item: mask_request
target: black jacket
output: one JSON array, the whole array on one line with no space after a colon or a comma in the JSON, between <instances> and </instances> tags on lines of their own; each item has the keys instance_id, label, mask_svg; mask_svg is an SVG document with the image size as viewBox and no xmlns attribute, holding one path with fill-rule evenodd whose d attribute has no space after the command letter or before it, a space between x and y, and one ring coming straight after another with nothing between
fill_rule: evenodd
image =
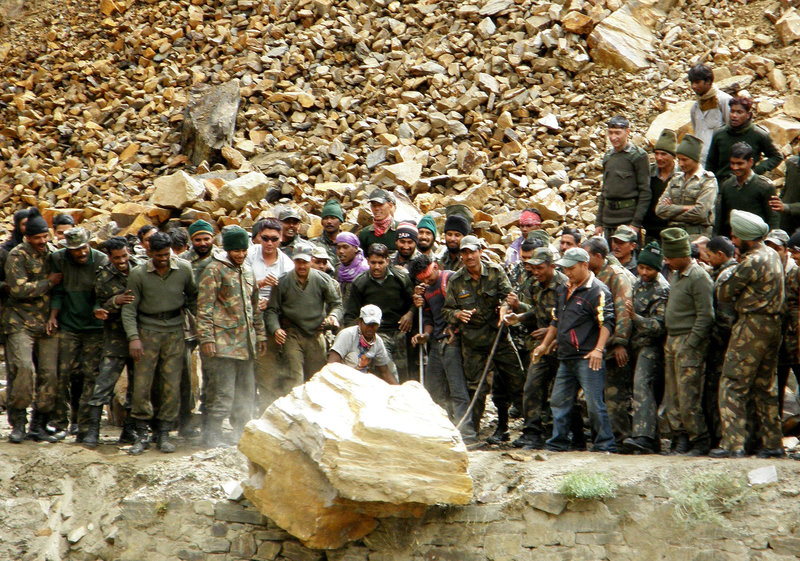
<instances>
[{"instance_id":1,"label":"black jacket","mask_svg":"<svg viewBox=\"0 0 800 561\"><path fill-rule=\"evenodd\" d=\"M553 319L551 324L557 328L557 355L560 360L582 359L597 346L600 328L604 326L613 334L615 322L614 305L611 291L591 273L589 278L567 298L568 290L567 285L557 286L557 304L553 311Z\"/></svg>"}]
</instances>

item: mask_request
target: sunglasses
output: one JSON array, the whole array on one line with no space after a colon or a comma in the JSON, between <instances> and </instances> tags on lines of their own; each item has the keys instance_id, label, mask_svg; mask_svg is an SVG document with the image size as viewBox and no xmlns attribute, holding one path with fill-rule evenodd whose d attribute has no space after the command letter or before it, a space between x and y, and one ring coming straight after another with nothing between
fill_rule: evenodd
<instances>
[{"instance_id":1,"label":"sunglasses","mask_svg":"<svg viewBox=\"0 0 800 561\"><path fill-rule=\"evenodd\" d=\"M260 238L262 241L269 242L278 242L280 239L280 237L276 237L260 236Z\"/></svg>"}]
</instances>

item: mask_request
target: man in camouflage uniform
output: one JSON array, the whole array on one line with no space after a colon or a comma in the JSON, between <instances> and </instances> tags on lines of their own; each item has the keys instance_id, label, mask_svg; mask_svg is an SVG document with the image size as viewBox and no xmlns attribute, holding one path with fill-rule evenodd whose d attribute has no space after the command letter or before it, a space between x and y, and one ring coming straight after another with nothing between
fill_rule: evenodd
<instances>
[{"instance_id":1,"label":"man in camouflage uniform","mask_svg":"<svg viewBox=\"0 0 800 561\"><path fill-rule=\"evenodd\" d=\"M14 443L21 443L26 437L26 408L33 404L33 415L28 436L35 440L56 441L46 430L47 422L55 406L57 383L57 364L58 342L48 323L51 290L61 282L63 274L52 271L48 247L49 231L45 220L37 212L29 217L25 229L24 241L12 249L7 256L4 270L9 293L3 315L3 326L6 336L7 376L8 383L7 394L8 421L12 428L9 440Z\"/></svg>"},{"instance_id":2,"label":"man in camouflage uniform","mask_svg":"<svg viewBox=\"0 0 800 561\"><path fill-rule=\"evenodd\" d=\"M634 277L638 276L636 249L639 236L637 232L627 225L618 226L610 238L610 244L613 255L622 267L629 271Z\"/></svg>"},{"instance_id":3,"label":"man in camouflage uniform","mask_svg":"<svg viewBox=\"0 0 800 561\"><path fill-rule=\"evenodd\" d=\"M71 421L77 420L77 442L82 442L90 421L88 403L92 396L103 348L103 323L94 316L95 297L95 283L99 270L109 263L107 256L101 252L89 247L89 232L82 228L71 228L65 232L66 247L53 253L51 257L54 272L63 272L63 282L52 292L50 322L53 329L60 328L59 339L59 394L56 406L56 427L62 429L66 428L67 410L72 407Z\"/></svg>"},{"instance_id":4,"label":"man in camouflage uniform","mask_svg":"<svg viewBox=\"0 0 800 561\"><path fill-rule=\"evenodd\" d=\"M652 242L640 251L638 268L639 278L634 282L632 299L626 306L633 323L633 333L631 341L634 367L632 437L625 439L622 444L622 451L642 453L656 453L659 449L658 426L658 397L656 389L663 374L664 315L669 292L669 284L660 272L663 265L663 257L658 243Z\"/></svg>"},{"instance_id":5,"label":"man in camouflage uniform","mask_svg":"<svg viewBox=\"0 0 800 561\"><path fill-rule=\"evenodd\" d=\"M707 243L704 251L706 260L712 266L711 277L714 282L714 306L715 320L712 326L706 361L706 370L703 394L703 408L710 438L710 447L715 449L721 438L721 428L718 399L720 378L732 328L737 319L737 314L733 303L720 301L718 294L720 285L727 280L737 263L735 257L735 246L726 236L715 236Z\"/></svg>"},{"instance_id":6,"label":"man in camouflage uniform","mask_svg":"<svg viewBox=\"0 0 800 561\"><path fill-rule=\"evenodd\" d=\"M764 458L784 456L781 427L778 411L776 368L781 337L781 316L784 289L783 268L776 252L764 245L763 240L770 228L760 216L735 209L730 216L732 240L739 250L742 258L730 275L720 286L719 297L721 301L735 302L738 318L733 327L720 382L719 403L722 426L722 440L719 448L712 450L711 457L743 457L746 437L746 409L749 397L753 399L756 415L761 431L761 449L757 456Z\"/></svg>"},{"instance_id":7,"label":"man in camouflage uniform","mask_svg":"<svg viewBox=\"0 0 800 561\"><path fill-rule=\"evenodd\" d=\"M141 454L146 449L148 420L155 419L157 427L157 446L164 453L175 451L175 446L169 439L169 432L178 417L180 404L180 382L184 350L184 308L196 309L197 287L191 265L184 260L171 256L169 235L157 233L150 237L149 260L131 271L128 278L128 287L134 298L132 303L124 305L122 309L122 321L129 343L129 353L135 363L132 416L136 421L137 439L128 453L135 455ZM155 387L160 390L160 402L155 408L150 395Z\"/></svg>"},{"instance_id":8,"label":"man in camouflage uniform","mask_svg":"<svg viewBox=\"0 0 800 561\"><path fill-rule=\"evenodd\" d=\"M460 256L460 242L463 237L470 234L472 229L471 222L461 214L455 213L449 215L446 219L444 227L445 243L445 250L440 257L438 261L439 268L443 270L458 271L463 265Z\"/></svg>"},{"instance_id":9,"label":"man in camouflage uniform","mask_svg":"<svg viewBox=\"0 0 800 561\"><path fill-rule=\"evenodd\" d=\"M786 386L790 370L796 373L800 373L800 350L798 346L800 335L800 327L798 323L800 316L800 269L797 265L792 255L797 253L796 249L800 243L800 233L797 232L785 241L786 249L784 288L785 297L783 310L782 329L783 337L778 368L778 383L779 413L781 420L783 413L783 404ZM765 242L774 236L772 231Z\"/></svg>"},{"instance_id":10,"label":"man in camouflage uniform","mask_svg":"<svg viewBox=\"0 0 800 561\"><path fill-rule=\"evenodd\" d=\"M121 237L114 237L105 242L104 247L110 262L99 270L95 283L96 303L94 313L95 317L104 322L104 341L98 375L96 380L93 394L88 402L89 412L89 424L82 444L91 449L99 444L99 429L103 406L110 402L115 387L123 368L127 370L128 382L127 398L125 406L127 414L119 440L119 444L132 444L135 440L134 423L130 413L131 409L130 398L132 392L134 365L128 353L128 345L120 313L123 305L133 303L133 295L127 288L127 284L132 258L128 250L126 240Z\"/></svg>"},{"instance_id":11,"label":"man in camouflage uniform","mask_svg":"<svg viewBox=\"0 0 800 561\"><path fill-rule=\"evenodd\" d=\"M291 207L285 209L280 212L278 218L283 226L281 235L282 237L280 248L288 257L292 258L297 244L302 242L302 238L298 235L298 230L301 220L301 216L297 210Z\"/></svg>"},{"instance_id":12,"label":"man in camouflage uniform","mask_svg":"<svg viewBox=\"0 0 800 561\"><path fill-rule=\"evenodd\" d=\"M210 264L201 272L198 284L197 332L208 383L205 394L206 419L203 437L205 446L214 447L222 444L221 431L223 419L230 417L231 424L237 434L241 433L246 422L253 418L255 392L254 363L256 355L266 352L266 333L258 311L259 292L253 272L245 262L249 242L247 230L232 225L223 232L223 252L215 254Z\"/></svg>"},{"instance_id":13,"label":"man in camouflage uniform","mask_svg":"<svg viewBox=\"0 0 800 561\"><path fill-rule=\"evenodd\" d=\"M633 376L628 352L632 329L632 323L626 304L632 297L632 286L635 278L627 269L610 261L608 245L604 239L596 237L585 241L582 247L590 256L589 268L609 289L614 300L615 316L615 328L607 343L605 402L616 441L622 442L631 435L631 418L630 409L631 405Z\"/></svg>"},{"instance_id":14,"label":"man in camouflage uniform","mask_svg":"<svg viewBox=\"0 0 800 561\"><path fill-rule=\"evenodd\" d=\"M713 285L709 275L691 258L691 245L688 234L680 228L667 228L661 232L663 254L667 264L673 272L670 279L670 294L664 314L664 321L668 336L665 345L665 396L662 408L671 431L671 451L676 454L698 456L706 454L709 448L709 439L702 408L703 377L705 354L711 327L714 321L713 304Z\"/></svg>"},{"instance_id":15,"label":"man in camouflage uniform","mask_svg":"<svg viewBox=\"0 0 800 561\"><path fill-rule=\"evenodd\" d=\"M324 247L329 257L329 262L332 270L335 270L339 263L337 252L337 237L340 232L341 225L344 221L344 216L340 204L336 199L330 198L323 206L321 214L321 222L323 230L323 234L310 240L314 244Z\"/></svg>"},{"instance_id":16,"label":"man in camouflage uniform","mask_svg":"<svg viewBox=\"0 0 800 561\"><path fill-rule=\"evenodd\" d=\"M686 134L678 146L677 157L680 169L669 182L655 209L656 215L673 227L679 227L690 234L690 239L694 240L702 236L710 236L714 219L713 215L718 189L717 182L714 174L703 169L699 162L703 143L699 138Z\"/></svg>"},{"instance_id":17,"label":"man in camouflage uniform","mask_svg":"<svg viewBox=\"0 0 800 561\"><path fill-rule=\"evenodd\" d=\"M506 318L506 324L512 324L518 321L527 328L529 335L526 342L529 353L541 343L553 316L553 310L557 301L557 287L566 285L569 279L554 266L554 255L548 247L541 247L533 250L530 257L525 257L525 243L522 247L524 259L521 263L530 270L530 276L533 281L522 290L519 308L519 315L509 314ZM543 449L545 444L543 418L547 412L549 391L557 372L559 364L555 350L540 357L528 367L526 379L523 390L524 425L522 435L512 443L515 447L529 449Z\"/></svg>"},{"instance_id":18,"label":"man in camouflage uniform","mask_svg":"<svg viewBox=\"0 0 800 561\"><path fill-rule=\"evenodd\" d=\"M484 411L489 379L478 389L479 381L494 341L501 318L498 309L512 289L507 277L501 266L481 261L481 248L479 240L474 236L465 236L460 243L460 251L464 267L450 277L442 313L447 323L461 334L463 366L469 392L471 397L478 393L472 412L473 424L477 433ZM508 339L500 337L491 363L496 373L491 384L493 400L498 412L497 428L487 442L495 444L508 440L508 409L513 399L522 393L523 373L519 361Z\"/></svg>"}]
</instances>

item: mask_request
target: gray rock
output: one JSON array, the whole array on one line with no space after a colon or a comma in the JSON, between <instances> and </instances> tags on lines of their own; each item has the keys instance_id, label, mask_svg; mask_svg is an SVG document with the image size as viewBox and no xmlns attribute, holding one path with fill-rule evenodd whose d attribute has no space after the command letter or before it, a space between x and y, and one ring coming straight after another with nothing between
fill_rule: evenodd
<instances>
[{"instance_id":1,"label":"gray rock","mask_svg":"<svg viewBox=\"0 0 800 561\"><path fill-rule=\"evenodd\" d=\"M233 139L240 100L240 89L238 80L234 79L228 83L207 89L188 103L184 112L184 116L181 141L182 151L195 166L205 160L210 164L223 161L221 150L224 146L231 146Z\"/></svg>"}]
</instances>

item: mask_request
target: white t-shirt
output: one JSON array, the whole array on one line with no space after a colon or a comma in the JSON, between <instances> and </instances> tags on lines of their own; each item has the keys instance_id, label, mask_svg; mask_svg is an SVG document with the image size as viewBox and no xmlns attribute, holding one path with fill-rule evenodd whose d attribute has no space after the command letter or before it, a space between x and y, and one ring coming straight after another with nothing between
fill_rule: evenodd
<instances>
[{"instance_id":1,"label":"white t-shirt","mask_svg":"<svg viewBox=\"0 0 800 561\"><path fill-rule=\"evenodd\" d=\"M279 279L285 274L294 270L294 262L283 251L277 250L278 259L271 265L267 265L264 261L261 244L254 244L249 247L245 262L251 267L258 282L271 274ZM266 286L259 289L259 296L268 299L270 295L272 286Z\"/></svg>"},{"instance_id":2,"label":"white t-shirt","mask_svg":"<svg viewBox=\"0 0 800 561\"><path fill-rule=\"evenodd\" d=\"M377 334L372 345L366 349L360 345L360 336L358 326L352 326L344 329L339 332L336 337L331 350L336 352L342 359L343 363L365 373L370 366L385 366L389 364L390 358L383 342Z\"/></svg>"}]
</instances>

